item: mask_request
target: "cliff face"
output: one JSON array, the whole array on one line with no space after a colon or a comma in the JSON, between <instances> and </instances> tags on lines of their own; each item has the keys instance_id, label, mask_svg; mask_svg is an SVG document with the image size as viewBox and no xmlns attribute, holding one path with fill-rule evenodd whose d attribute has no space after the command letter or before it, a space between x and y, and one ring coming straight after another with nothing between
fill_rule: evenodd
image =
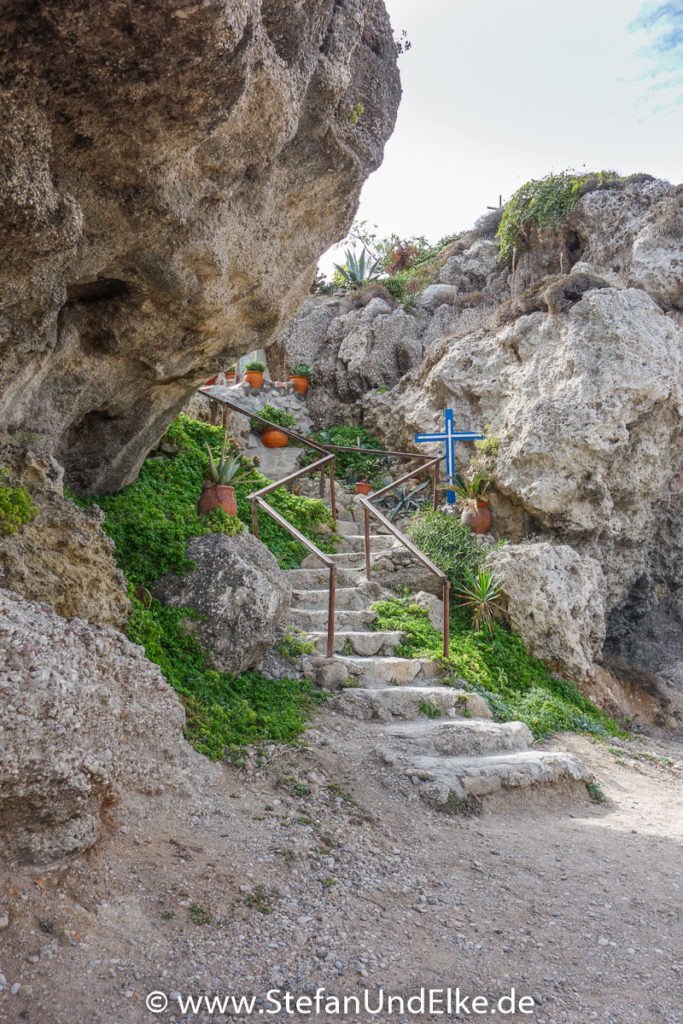
<instances>
[{"instance_id":1,"label":"cliff face","mask_svg":"<svg viewBox=\"0 0 683 1024\"><path fill-rule=\"evenodd\" d=\"M660 652L665 673L651 652L657 608L668 598L667 622L673 622L683 580L681 498L683 480L681 334L683 243L683 189L644 176L613 189L589 192L578 203L561 235L532 235L517 260L514 275L499 264L494 225L485 225L460 242L433 284L419 296L415 317L376 298L360 313L347 313L340 299L311 299L281 338L281 349L288 355L303 346L321 363L328 411L338 415L343 406L395 449L414 450L413 435L443 426L443 408L451 407L461 429L491 427L500 440L492 500L495 534L525 543L514 548L514 596L520 609L535 609L537 624L545 617L543 640L555 644L564 627L555 613L560 605L566 609L562 664L567 665L576 621L585 605L602 625L584 630L589 650L572 661L580 680L592 673L606 634L605 656L626 658L657 675L668 693L679 679L676 702L683 717L680 660ZM541 614L538 595L557 583L559 564L567 571L567 594ZM409 338L417 367L390 380L385 376L405 351ZM356 373L348 354L361 348L365 373ZM461 445L460 468L466 469L472 447ZM518 627L532 646L539 638L520 621ZM584 560L580 579L572 569L577 555ZM529 539L544 546L525 553ZM549 645L535 647L548 660Z\"/></svg>"},{"instance_id":2,"label":"cliff face","mask_svg":"<svg viewBox=\"0 0 683 1024\"><path fill-rule=\"evenodd\" d=\"M349 227L364 179L380 162L384 143L393 128L400 90L391 30L382 0L293 0L211 0L184 6L168 0L28 4L3 0L0 69L0 149L3 180L0 340L0 424L42 434L75 490L102 492L132 481L142 460L196 386L235 357L268 343L296 309L307 291L318 255ZM351 124L350 112L360 102L364 108L358 124Z\"/></svg>"}]
</instances>

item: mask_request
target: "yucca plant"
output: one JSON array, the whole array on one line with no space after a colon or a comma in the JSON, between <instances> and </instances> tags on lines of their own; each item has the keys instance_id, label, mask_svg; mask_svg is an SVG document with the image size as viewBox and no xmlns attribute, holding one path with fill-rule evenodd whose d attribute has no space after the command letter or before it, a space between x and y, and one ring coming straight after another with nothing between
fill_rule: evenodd
<instances>
[{"instance_id":1,"label":"yucca plant","mask_svg":"<svg viewBox=\"0 0 683 1024\"><path fill-rule=\"evenodd\" d=\"M340 274L349 288L356 289L380 276L383 266L382 258L373 259L364 245L360 257L356 256L355 251L345 250L345 265L334 264L335 268Z\"/></svg>"},{"instance_id":2,"label":"yucca plant","mask_svg":"<svg viewBox=\"0 0 683 1024\"><path fill-rule=\"evenodd\" d=\"M493 614L499 600L504 581L500 578L495 576L492 570L481 567L476 574L466 572L466 583L458 588L457 592L462 598L460 604L469 608L473 613L473 628L477 631L481 630L482 622L485 621L490 637L493 633Z\"/></svg>"}]
</instances>

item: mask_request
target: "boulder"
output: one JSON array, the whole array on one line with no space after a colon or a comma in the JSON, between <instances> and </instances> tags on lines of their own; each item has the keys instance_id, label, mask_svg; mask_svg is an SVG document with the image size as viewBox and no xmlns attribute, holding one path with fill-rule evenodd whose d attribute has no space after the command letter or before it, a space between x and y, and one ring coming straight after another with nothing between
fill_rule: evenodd
<instances>
[{"instance_id":1,"label":"boulder","mask_svg":"<svg viewBox=\"0 0 683 1024\"><path fill-rule=\"evenodd\" d=\"M103 514L97 506L89 510L79 508L63 494L63 469L49 454L37 452L26 446L33 439L20 436L20 440L0 435L0 465L10 469L9 484L27 488L38 515L10 536L0 536L0 586L14 591L26 598L51 604L60 615L120 627L126 622L130 608L124 575L116 566L113 553L114 544L102 531Z\"/></svg>"},{"instance_id":2,"label":"boulder","mask_svg":"<svg viewBox=\"0 0 683 1024\"><path fill-rule=\"evenodd\" d=\"M462 294L484 290L491 276L501 272L502 268L499 263L498 246L494 239L479 238L468 249L452 256L444 265L439 274L439 282L445 285L450 285L456 288L458 294Z\"/></svg>"},{"instance_id":3,"label":"boulder","mask_svg":"<svg viewBox=\"0 0 683 1024\"><path fill-rule=\"evenodd\" d=\"M443 621L444 607L443 600L439 599L434 593L420 591L414 595L411 595L410 601L422 610L428 613L429 620L432 627L440 633L443 633L444 619Z\"/></svg>"},{"instance_id":4,"label":"boulder","mask_svg":"<svg viewBox=\"0 0 683 1024\"><path fill-rule=\"evenodd\" d=\"M1 289L3 304L0 353L0 422L41 434L65 469L68 483L76 492L103 493L133 481L143 460L197 386L246 353L266 347L293 316L309 290L318 257L350 227L364 180L381 162L384 143L392 131L401 92L391 25L382 0L299 0L290 4L261 0L209 0L176 8L165 0L85 0L76 5L47 0L3 19L0 31L3 91L0 97L0 147L3 169ZM364 111L354 124L349 113L360 103Z\"/></svg>"},{"instance_id":5,"label":"boulder","mask_svg":"<svg viewBox=\"0 0 683 1024\"><path fill-rule=\"evenodd\" d=\"M0 589L0 855L14 861L39 864L49 863L93 846L102 831L108 806L133 794L153 795L160 800L168 788L192 789L192 772L212 773L183 738L185 710L157 666L146 660L143 650L110 627L93 626L78 619L65 620L47 605L26 601L9 591Z\"/></svg>"},{"instance_id":6,"label":"boulder","mask_svg":"<svg viewBox=\"0 0 683 1024\"><path fill-rule=\"evenodd\" d=\"M454 305L458 294L458 290L454 285L440 283L436 283L425 288L419 296L418 301L418 307L422 310L434 310L443 305Z\"/></svg>"},{"instance_id":7,"label":"boulder","mask_svg":"<svg viewBox=\"0 0 683 1024\"><path fill-rule=\"evenodd\" d=\"M200 617L186 619L187 627L210 654L210 663L219 671L240 673L256 665L275 642L291 602L291 588L286 575L279 567L275 558L264 544L246 532L230 537L219 533L193 538L187 545L187 555L197 566L181 579L173 572L153 584L152 593L164 603L194 610Z\"/></svg>"},{"instance_id":8,"label":"boulder","mask_svg":"<svg viewBox=\"0 0 683 1024\"><path fill-rule=\"evenodd\" d=\"M579 682L594 678L595 660L600 658L605 635L605 579L600 565L595 559L581 556L568 545L556 545L546 542L509 545L488 555L487 564L504 582L502 593L502 611L512 629L520 634L532 653L566 678Z\"/></svg>"}]
</instances>

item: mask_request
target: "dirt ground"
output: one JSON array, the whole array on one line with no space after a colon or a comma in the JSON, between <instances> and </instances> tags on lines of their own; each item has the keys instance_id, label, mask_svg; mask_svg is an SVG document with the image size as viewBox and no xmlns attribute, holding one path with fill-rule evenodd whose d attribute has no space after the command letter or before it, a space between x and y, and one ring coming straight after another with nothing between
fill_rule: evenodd
<instances>
[{"instance_id":1,"label":"dirt ground","mask_svg":"<svg viewBox=\"0 0 683 1024\"><path fill-rule=\"evenodd\" d=\"M137 1024L200 1021L403 1021L502 1018L539 1024L678 1024L683 1021L683 945L680 924L683 890L683 747L659 735L624 743L622 755L586 738L563 734L547 746L576 752L594 771L607 800L593 804L584 789L507 798L475 817L448 817L424 804L415 793L401 793L391 769L380 761L373 726L344 719L324 709L317 717L300 748L273 748L266 760L225 767L218 779L208 771L203 792L192 800L177 796L165 807L153 800L122 802L111 811L109 832L91 853L48 869L19 869L2 878L0 913L9 916L0 938L0 1021L36 1024ZM203 1003L194 1009L183 1000L202 997L254 997L253 1012ZM420 997L420 991L452 989L450 1009L445 994ZM321 987L327 1000L315 1014L315 991ZM508 1014L512 988L523 1009Z\"/></svg>"}]
</instances>

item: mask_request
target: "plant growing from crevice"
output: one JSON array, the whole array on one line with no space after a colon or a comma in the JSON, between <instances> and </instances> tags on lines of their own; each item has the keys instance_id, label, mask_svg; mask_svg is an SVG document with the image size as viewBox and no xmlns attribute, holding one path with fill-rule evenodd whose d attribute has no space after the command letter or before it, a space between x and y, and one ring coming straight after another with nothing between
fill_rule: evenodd
<instances>
[{"instance_id":1,"label":"plant growing from crevice","mask_svg":"<svg viewBox=\"0 0 683 1024\"><path fill-rule=\"evenodd\" d=\"M29 492L22 486L13 486L2 481L9 477L9 470L3 467L0 471L0 536L12 536L21 526L25 525L38 515L38 509L32 504Z\"/></svg>"},{"instance_id":2,"label":"plant growing from crevice","mask_svg":"<svg viewBox=\"0 0 683 1024\"><path fill-rule=\"evenodd\" d=\"M295 627L287 627L285 631L284 635L277 648L279 653L288 660L295 662L302 656L312 654L314 650L314 643L306 638L306 633Z\"/></svg>"}]
</instances>

